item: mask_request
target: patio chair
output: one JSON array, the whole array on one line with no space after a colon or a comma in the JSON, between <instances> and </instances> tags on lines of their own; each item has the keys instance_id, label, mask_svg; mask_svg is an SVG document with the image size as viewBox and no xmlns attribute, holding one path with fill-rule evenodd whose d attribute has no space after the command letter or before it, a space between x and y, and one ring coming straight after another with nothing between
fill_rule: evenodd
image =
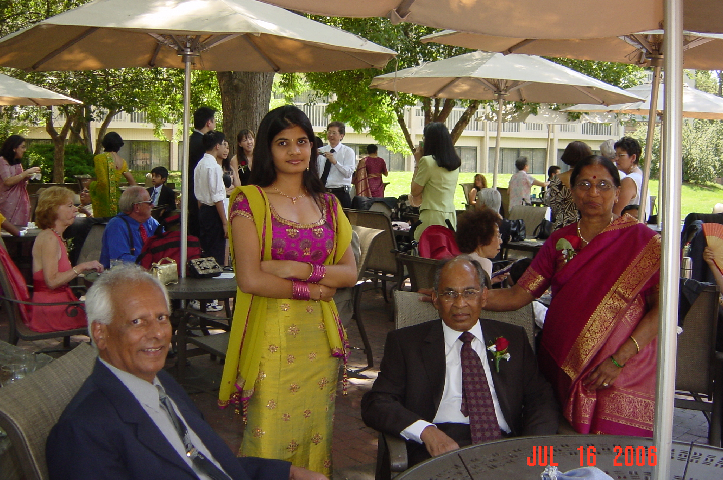
<instances>
[{"instance_id":1,"label":"patio chair","mask_svg":"<svg viewBox=\"0 0 723 480\"><path fill-rule=\"evenodd\" d=\"M509 212L508 218L511 220L521 219L525 221L526 235L526 239L534 238L534 231L541 222L547 218L549 207L540 207L525 205L519 205L512 208Z\"/></svg>"},{"instance_id":2,"label":"patio chair","mask_svg":"<svg viewBox=\"0 0 723 480\"><path fill-rule=\"evenodd\" d=\"M102 238L106 225L107 224L94 224L91 228L82 246L76 263L83 263L89 261L96 260L96 261L100 259L102 244Z\"/></svg>"},{"instance_id":3,"label":"patio chair","mask_svg":"<svg viewBox=\"0 0 723 480\"><path fill-rule=\"evenodd\" d=\"M48 474L45 453L46 441L51 429L57 422L69 402L75 395L94 367L97 351L89 343L81 343L75 349L20 381L0 389L0 427L7 433L20 465L23 478L30 480L48 480Z\"/></svg>"},{"instance_id":4,"label":"patio chair","mask_svg":"<svg viewBox=\"0 0 723 480\"><path fill-rule=\"evenodd\" d=\"M469 194L474 185L473 181L472 183L460 183L459 186L462 187L463 191L464 198L465 210L469 210L474 208L472 204L469 203Z\"/></svg>"},{"instance_id":5,"label":"patio chair","mask_svg":"<svg viewBox=\"0 0 723 480\"><path fill-rule=\"evenodd\" d=\"M377 281L381 281L384 298L388 301L386 283L391 282L399 289L404 278L404 267L397 259L396 255L397 251L396 241L390 218L380 212L363 211L350 209L346 211L349 221L353 225L382 230L383 232L375 244L375 248L370 252L366 267L367 277Z\"/></svg>"},{"instance_id":6,"label":"patio chair","mask_svg":"<svg viewBox=\"0 0 723 480\"><path fill-rule=\"evenodd\" d=\"M370 253L374 249L379 238L383 231L379 229L368 228L354 225L353 228L354 232L358 235L360 248L360 256L357 265L357 282L353 289L353 316L359 331L364 347L363 349L367 358L367 366L354 372L355 374L373 367L374 364L372 348L361 316L361 308L360 304L363 291L363 287L367 278L367 265L370 257Z\"/></svg>"},{"instance_id":7,"label":"patio chair","mask_svg":"<svg viewBox=\"0 0 723 480\"><path fill-rule=\"evenodd\" d=\"M683 331L678 337L677 364L675 385L676 391L693 398L693 400L676 398L675 407L703 411L709 423L709 432L708 441L711 446L721 447L721 423L723 419L723 360L723 354L715 351L718 316L718 304L719 290L716 284L701 283L701 290L697 298L690 307L681 324ZM681 283L687 280L681 279Z\"/></svg>"},{"instance_id":8,"label":"patio chair","mask_svg":"<svg viewBox=\"0 0 723 480\"><path fill-rule=\"evenodd\" d=\"M421 288L432 288L433 284L434 274L436 270L443 260L437 260L428 258L424 258L419 256L399 253L398 256L404 266L406 267L411 285L411 292L417 292Z\"/></svg>"},{"instance_id":9,"label":"patio chair","mask_svg":"<svg viewBox=\"0 0 723 480\"><path fill-rule=\"evenodd\" d=\"M87 335L87 327L74 329L50 332L37 332L30 329L23 320L23 314L20 309L20 305L34 306L35 305L43 305L47 306L56 305L64 305L71 309L78 309L83 308L83 302L66 302L40 303L22 300L16 296L9 280L9 274L16 276L22 275L16 265L12 262L7 266L14 271L9 273L1 261L0 264L0 287L3 293L0 297L3 305L3 309L7 315L9 327L8 342L14 345L20 340L31 341L54 338L63 337L63 345L65 350L70 349L70 337L74 335ZM26 298L31 298L29 291Z\"/></svg>"}]
</instances>

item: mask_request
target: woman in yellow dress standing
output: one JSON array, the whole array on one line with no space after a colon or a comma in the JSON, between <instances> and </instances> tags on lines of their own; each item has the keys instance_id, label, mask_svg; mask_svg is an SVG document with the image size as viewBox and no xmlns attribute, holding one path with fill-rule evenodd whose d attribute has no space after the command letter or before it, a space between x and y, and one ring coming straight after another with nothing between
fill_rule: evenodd
<instances>
[{"instance_id":1,"label":"woman in yellow dress standing","mask_svg":"<svg viewBox=\"0 0 723 480\"><path fill-rule=\"evenodd\" d=\"M137 184L131 173L126 162L118 153L124 142L117 132L108 132L104 137L102 142L104 153L94 156L94 163L96 180L89 185L94 216L99 218L115 216L118 212L118 202L121 192L119 184L124 176L131 187Z\"/></svg>"},{"instance_id":2,"label":"woman in yellow dress standing","mask_svg":"<svg viewBox=\"0 0 723 480\"><path fill-rule=\"evenodd\" d=\"M354 256L350 247L351 227L336 198L326 192L318 176L313 129L307 116L295 106L283 106L269 112L261 123L254 152L251 185L237 188L230 199L229 216L234 264L238 286L235 313L219 395L220 406L234 404L243 408L247 421L240 455L288 460L297 466L331 475L332 423L340 360L347 356L348 344L332 298L337 288L354 286L357 277Z\"/></svg>"}]
</instances>

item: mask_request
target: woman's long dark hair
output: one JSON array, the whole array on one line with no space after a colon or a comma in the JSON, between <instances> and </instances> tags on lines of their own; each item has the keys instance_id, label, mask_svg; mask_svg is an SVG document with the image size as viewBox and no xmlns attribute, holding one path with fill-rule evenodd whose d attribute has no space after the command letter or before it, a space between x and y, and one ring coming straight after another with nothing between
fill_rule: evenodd
<instances>
[{"instance_id":1,"label":"woman's long dark hair","mask_svg":"<svg viewBox=\"0 0 723 480\"><path fill-rule=\"evenodd\" d=\"M0 151L0 155L11 165L16 165L21 163L21 159L16 159L16 154L14 150L20 146L24 141L25 143L25 138L19 135L11 135L4 142Z\"/></svg>"},{"instance_id":2,"label":"woman's long dark hair","mask_svg":"<svg viewBox=\"0 0 723 480\"><path fill-rule=\"evenodd\" d=\"M318 151L314 143L314 134L312 124L304 112L294 105L285 105L268 112L260 124L253 152L253 167L251 171L250 184L266 187L271 185L275 182L277 175L274 165L271 150L271 143L274 137L284 130L296 126L300 127L307 135L311 146L309 169L304 171L302 183L304 188L308 193L313 195L318 202L320 194L326 191L319 178L317 162Z\"/></svg>"},{"instance_id":3,"label":"woman's long dark hair","mask_svg":"<svg viewBox=\"0 0 723 480\"><path fill-rule=\"evenodd\" d=\"M424 156L432 155L439 166L450 171L458 169L461 165L461 160L456 153L450 134L447 128L443 123L434 122L426 125L424 129Z\"/></svg>"}]
</instances>

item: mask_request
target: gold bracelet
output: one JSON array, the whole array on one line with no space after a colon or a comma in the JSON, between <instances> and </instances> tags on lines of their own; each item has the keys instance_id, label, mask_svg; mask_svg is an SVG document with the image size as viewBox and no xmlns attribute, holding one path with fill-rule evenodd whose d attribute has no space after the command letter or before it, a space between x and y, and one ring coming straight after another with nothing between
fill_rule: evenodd
<instances>
[{"instance_id":1,"label":"gold bracelet","mask_svg":"<svg viewBox=\"0 0 723 480\"><path fill-rule=\"evenodd\" d=\"M77 271L75 267L73 266L72 268L73 272L77 275L75 276L80 276L81 274Z\"/></svg>"},{"instance_id":2,"label":"gold bracelet","mask_svg":"<svg viewBox=\"0 0 723 480\"><path fill-rule=\"evenodd\" d=\"M636 354L639 353L640 349L639 345L636 339L631 335L629 338L633 341L636 347Z\"/></svg>"},{"instance_id":3,"label":"gold bracelet","mask_svg":"<svg viewBox=\"0 0 723 480\"><path fill-rule=\"evenodd\" d=\"M303 281L308 281L310 280L314 273L314 266L311 262L307 262L307 264L310 268L311 270L309 274L305 280Z\"/></svg>"}]
</instances>

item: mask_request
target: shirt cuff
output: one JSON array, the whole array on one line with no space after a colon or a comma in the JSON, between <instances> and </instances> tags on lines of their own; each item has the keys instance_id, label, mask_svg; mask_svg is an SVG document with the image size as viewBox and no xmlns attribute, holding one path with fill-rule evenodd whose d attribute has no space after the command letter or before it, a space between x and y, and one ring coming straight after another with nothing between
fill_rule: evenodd
<instances>
[{"instance_id":1,"label":"shirt cuff","mask_svg":"<svg viewBox=\"0 0 723 480\"><path fill-rule=\"evenodd\" d=\"M407 440L411 440L416 442L420 444L424 444L421 438L421 435L424 429L429 426L437 427L433 424L423 420L418 420L408 427L403 430L400 435Z\"/></svg>"}]
</instances>

